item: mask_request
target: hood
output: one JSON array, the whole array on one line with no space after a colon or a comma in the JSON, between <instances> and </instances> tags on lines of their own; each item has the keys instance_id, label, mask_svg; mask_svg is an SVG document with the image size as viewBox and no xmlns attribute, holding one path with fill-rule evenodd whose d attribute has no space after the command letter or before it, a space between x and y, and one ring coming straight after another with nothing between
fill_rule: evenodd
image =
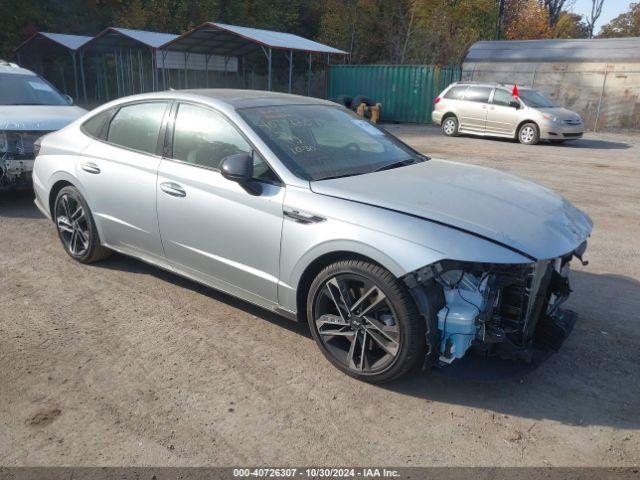
<instances>
[{"instance_id":1,"label":"hood","mask_svg":"<svg viewBox=\"0 0 640 480\"><path fill-rule=\"evenodd\" d=\"M554 107L552 108L537 108L536 110L556 116L560 121L567 120L581 120L581 117L577 113L565 108L561 107Z\"/></svg>"},{"instance_id":2,"label":"hood","mask_svg":"<svg viewBox=\"0 0 640 480\"><path fill-rule=\"evenodd\" d=\"M440 223L484 237L539 260L553 258L572 252L590 235L592 223L588 216L576 208L556 193L538 184L492 169L433 159L419 164L364 175L312 182L311 189L317 193L354 201L397 211Z\"/></svg>"},{"instance_id":3,"label":"hood","mask_svg":"<svg viewBox=\"0 0 640 480\"><path fill-rule=\"evenodd\" d=\"M14 105L6 106L0 105L0 130L49 131L59 130L86 113L86 110L76 106L66 105L61 106L45 105Z\"/></svg>"}]
</instances>

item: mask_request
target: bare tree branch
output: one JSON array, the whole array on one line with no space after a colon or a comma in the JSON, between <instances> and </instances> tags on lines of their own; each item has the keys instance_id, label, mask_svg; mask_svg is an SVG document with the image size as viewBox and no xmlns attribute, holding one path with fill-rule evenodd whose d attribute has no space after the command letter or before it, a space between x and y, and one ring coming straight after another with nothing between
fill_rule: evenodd
<instances>
[{"instance_id":1,"label":"bare tree branch","mask_svg":"<svg viewBox=\"0 0 640 480\"><path fill-rule=\"evenodd\" d=\"M589 38L593 38L595 24L601 15L604 2L604 0L592 0L592 6L590 15L586 18L589 31Z\"/></svg>"}]
</instances>

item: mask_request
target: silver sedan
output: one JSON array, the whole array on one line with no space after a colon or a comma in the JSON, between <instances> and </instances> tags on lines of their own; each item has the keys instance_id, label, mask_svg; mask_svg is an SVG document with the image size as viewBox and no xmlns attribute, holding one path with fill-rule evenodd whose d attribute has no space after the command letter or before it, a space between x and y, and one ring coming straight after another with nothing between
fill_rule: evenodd
<instances>
[{"instance_id":1,"label":"silver sedan","mask_svg":"<svg viewBox=\"0 0 640 480\"><path fill-rule=\"evenodd\" d=\"M593 225L589 217L558 195L539 185L498 171L428 158L382 129L334 103L311 98L257 91L227 90L191 90L154 93L124 98L104 105L40 141L33 176L37 207L54 222L64 249L73 259L86 264L104 259L115 250L297 320L308 322L314 338L327 359L347 374L373 383L396 379L417 365L445 366L477 353L530 363L538 351L559 349L576 317L560 307L569 294L569 264L573 257L582 258Z\"/></svg>"}]
</instances>

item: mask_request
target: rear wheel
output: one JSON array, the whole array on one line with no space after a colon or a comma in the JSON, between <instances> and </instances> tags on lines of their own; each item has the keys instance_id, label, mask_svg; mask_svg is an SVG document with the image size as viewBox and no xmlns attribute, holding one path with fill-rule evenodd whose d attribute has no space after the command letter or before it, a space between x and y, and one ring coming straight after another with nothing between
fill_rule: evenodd
<instances>
[{"instance_id":1,"label":"rear wheel","mask_svg":"<svg viewBox=\"0 0 640 480\"><path fill-rule=\"evenodd\" d=\"M108 257L111 251L101 245L91 212L86 202L78 190L72 186L66 186L59 191L54 204L54 217L59 237L67 253L76 260L82 263L91 263Z\"/></svg>"},{"instance_id":2,"label":"rear wheel","mask_svg":"<svg viewBox=\"0 0 640 480\"><path fill-rule=\"evenodd\" d=\"M522 125L518 133L518 138L521 143L527 145L536 145L539 141L539 130L538 126L534 123L527 123Z\"/></svg>"},{"instance_id":3,"label":"rear wheel","mask_svg":"<svg viewBox=\"0 0 640 480\"><path fill-rule=\"evenodd\" d=\"M384 268L368 262L357 260L345 260L330 265L320 272L310 287L307 303L307 316L313 337L327 359L338 368L352 377L372 383L382 383L398 378L408 372L421 357L425 350L425 327L405 286Z\"/></svg>"},{"instance_id":4,"label":"rear wheel","mask_svg":"<svg viewBox=\"0 0 640 480\"><path fill-rule=\"evenodd\" d=\"M457 118L454 116L446 117L442 123L442 130L444 134L448 136L453 137L458 135L458 128L459 126Z\"/></svg>"}]
</instances>

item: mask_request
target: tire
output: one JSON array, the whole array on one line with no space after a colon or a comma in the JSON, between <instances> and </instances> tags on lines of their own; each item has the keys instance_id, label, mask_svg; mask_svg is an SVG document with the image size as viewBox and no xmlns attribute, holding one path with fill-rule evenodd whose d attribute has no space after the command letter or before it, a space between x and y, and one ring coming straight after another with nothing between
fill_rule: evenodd
<instances>
[{"instance_id":1,"label":"tire","mask_svg":"<svg viewBox=\"0 0 640 480\"><path fill-rule=\"evenodd\" d=\"M442 130L445 135L450 137L454 137L458 136L459 124L456 116L451 115L451 116L445 118L442 122Z\"/></svg>"},{"instance_id":2,"label":"tire","mask_svg":"<svg viewBox=\"0 0 640 480\"><path fill-rule=\"evenodd\" d=\"M90 209L78 189L72 186L66 186L59 191L54 202L53 215L60 240L66 252L75 260L81 263L88 264L107 258L112 252L101 245L97 230Z\"/></svg>"},{"instance_id":3,"label":"tire","mask_svg":"<svg viewBox=\"0 0 640 480\"><path fill-rule=\"evenodd\" d=\"M325 356L335 367L356 379L372 383L382 383L397 379L409 372L423 356L426 350L425 337L426 327L406 287L387 270L375 264L354 259L333 263L322 270L311 284L307 299L307 319L314 339Z\"/></svg>"},{"instance_id":4,"label":"tire","mask_svg":"<svg viewBox=\"0 0 640 480\"><path fill-rule=\"evenodd\" d=\"M334 102L342 105L348 108L350 108L353 99L349 96L345 95L341 95L339 96L333 100Z\"/></svg>"},{"instance_id":5,"label":"tire","mask_svg":"<svg viewBox=\"0 0 640 480\"><path fill-rule=\"evenodd\" d=\"M519 128L518 135L518 139L520 143L527 145L534 145L538 144L540 135L538 126L534 123L526 123Z\"/></svg>"},{"instance_id":6,"label":"tire","mask_svg":"<svg viewBox=\"0 0 640 480\"><path fill-rule=\"evenodd\" d=\"M371 99L367 97L362 95L357 96L352 99L350 106L353 111L356 111L360 104L365 103L365 105L370 106L376 105L375 104Z\"/></svg>"}]
</instances>

